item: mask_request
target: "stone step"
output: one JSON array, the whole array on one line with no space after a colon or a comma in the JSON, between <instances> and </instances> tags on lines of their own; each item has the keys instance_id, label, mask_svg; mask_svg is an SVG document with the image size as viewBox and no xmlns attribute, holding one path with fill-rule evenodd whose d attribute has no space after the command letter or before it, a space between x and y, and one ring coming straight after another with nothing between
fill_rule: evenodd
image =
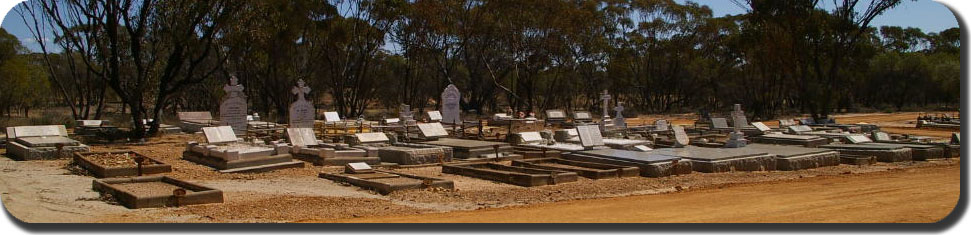
<instances>
[{"instance_id":1,"label":"stone step","mask_svg":"<svg viewBox=\"0 0 971 235\"><path fill-rule=\"evenodd\" d=\"M218 171L221 173L246 173L263 172L275 170L279 169L294 168L302 168L305 162L296 160L291 160L293 161L254 166L229 169Z\"/></svg>"}]
</instances>

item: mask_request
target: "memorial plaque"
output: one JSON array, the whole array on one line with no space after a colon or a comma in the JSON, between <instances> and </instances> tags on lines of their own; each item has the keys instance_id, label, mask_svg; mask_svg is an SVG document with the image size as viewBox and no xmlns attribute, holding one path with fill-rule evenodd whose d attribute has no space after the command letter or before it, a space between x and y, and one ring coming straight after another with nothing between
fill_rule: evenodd
<instances>
[{"instance_id":1,"label":"memorial plaque","mask_svg":"<svg viewBox=\"0 0 971 235\"><path fill-rule=\"evenodd\" d=\"M314 146L318 145L318 140L317 142L316 136L312 128L287 128L286 130L288 139L293 146Z\"/></svg>"},{"instance_id":2,"label":"memorial plaque","mask_svg":"<svg viewBox=\"0 0 971 235\"><path fill-rule=\"evenodd\" d=\"M763 123L761 122L753 122L752 125L757 129L760 131L764 132L769 131L772 129Z\"/></svg>"},{"instance_id":3,"label":"memorial plaque","mask_svg":"<svg viewBox=\"0 0 971 235\"><path fill-rule=\"evenodd\" d=\"M523 143L539 142L543 140L543 139L539 132L521 132L519 134L522 139Z\"/></svg>"},{"instance_id":4,"label":"memorial plaque","mask_svg":"<svg viewBox=\"0 0 971 235\"><path fill-rule=\"evenodd\" d=\"M296 128L313 128L315 119L315 109L312 103L307 100L306 99L305 95L309 93L311 89L305 85L304 81L301 79L297 81L297 86L293 88L291 92L297 96L297 100L290 105L289 110L289 126Z\"/></svg>"},{"instance_id":5,"label":"memorial plaque","mask_svg":"<svg viewBox=\"0 0 971 235\"><path fill-rule=\"evenodd\" d=\"M559 120L566 119L566 115L564 111L560 110L546 110L546 118L549 119L557 119Z\"/></svg>"},{"instance_id":6,"label":"memorial plaque","mask_svg":"<svg viewBox=\"0 0 971 235\"><path fill-rule=\"evenodd\" d=\"M873 139L876 141L890 141L892 140L888 134L884 132L876 131L872 133Z\"/></svg>"},{"instance_id":7,"label":"memorial plaque","mask_svg":"<svg viewBox=\"0 0 971 235\"><path fill-rule=\"evenodd\" d=\"M325 112L325 121L329 123L338 122L342 121L341 120L339 114L336 112Z\"/></svg>"},{"instance_id":8,"label":"memorial plaque","mask_svg":"<svg viewBox=\"0 0 971 235\"><path fill-rule=\"evenodd\" d=\"M711 118L712 127L718 129L725 129L730 128L727 123L727 119L723 118Z\"/></svg>"},{"instance_id":9,"label":"memorial plaque","mask_svg":"<svg viewBox=\"0 0 971 235\"><path fill-rule=\"evenodd\" d=\"M850 135L845 138L851 143L855 144L864 143L868 143L873 142L871 139L863 135Z\"/></svg>"},{"instance_id":10,"label":"memorial plaque","mask_svg":"<svg viewBox=\"0 0 971 235\"><path fill-rule=\"evenodd\" d=\"M98 127L102 125L104 121L100 120L80 120L78 121L80 125L80 126L91 127Z\"/></svg>"},{"instance_id":11,"label":"memorial plaque","mask_svg":"<svg viewBox=\"0 0 971 235\"><path fill-rule=\"evenodd\" d=\"M679 125L672 125L671 128L673 130L675 137L675 143L677 147L686 146L688 145L690 140L683 127Z\"/></svg>"},{"instance_id":12,"label":"memorial plaque","mask_svg":"<svg viewBox=\"0 0 971 235\"><path fill-rule=\"evenodd\" d=\"M655 130L658 131L666 131L670 129L671 127L667 120L662 119L660 120L656 120L654 124L655 126Z\"/></svg>"},{"instance_id":13,"label":"memorial plaque","mask_svg":"<svg viewBox=\"0 0 971 235\"><path fill-rule=\"evenodd\" d=\"M247 106L246 95L243 93L244 87L238 83L238 79L234 76L230 78L230 83L224 86L223 90L228 94L221 103L220 108L220 124L230 126L237 134L246 134L247 122L246 118L247 114Z\"/></svg>"},{"instance_id":14,"label":"memorial plaque","mask_svg":"<svg viewBox=\"0 0 971 235\"><path fill-rule=\"evenodd\" d=\"M203 127L202 130L204 133L208 143L216 144L223 143L227 143L236 142L238 138L236 136L232 127L228 126L220 126L218 127Z\"/></svg>"},{"instance_id":15,"label":"memorial plaque","mask_svg":"<svg viewBox=\"0 0 971 235\"><path fill-rule=\"evenodd\" d=\"M354 134L358 139L361 143L371 143L384 142L388 142L390 141L387 136L386 134L379 132L376 132L372 133L360 133Z\"/></svg>"},{"instance_id":16,"label":"memorial plaque","mask_svg":"<svg viewBox=\"0 0 971 235\"><path fill-rule=\"evenodd\" d=\"M439 137L448 136L448 133L442 125L441 123L419 123L417 125L423 136L428 137Z\"/></svg>"},{"instance_id":17,"label":"memorial plaque","mask_svg":"<svg viewBox=\"0 0 971 235\"><path fill-rule=\"evenodd\" d=\"M45 125L41 126L23 126L11 127L7 128L8 134L7 132L8 138L12 139L16 138L31 137L54 136L67 136L66 128L62 125Z\"/></svg>"},{"instance_id":18,"label":"memorial plaque","mask_svg":"<svg viewBox=\"0 0 971 235\"><path fill-rule=\"evenodd\" d=\"M789 126L788 128L792 133L796 133L809 132L813 131L811 127L804 125L796 125L794 126Z\"/></svg>"},{"instance_id":19,"label":"memorial plaque","mask_svg":"<svg viewBox=\"0 0 971 235\"><path fill-rule=\"evenodd\" d=\"M604 144L602 135L598 126L590 125L585 126L578 126L576 129L582 146L586 147L603 146Z\"/></svg>"},{"instance_id":20,"label":"memorial plaque","mask_svg":"<svg viewBox=\"0 0 971 235\"><path fill-rule=\"evenodd\" d=\"M441 114L441 122L452 124L461 124L462 120L460 116L461 106L460 108L461 95L458 88L451 84L446 87L441 96L442 101Z\"/></svg>"},{"instance_id":21,"label":"memorial plaque","mask_svg":"<svg viewBox=\"0 0 971 235\"><path fill-rule=\"evenodd\" d=\"M592 116L590 112L582 111L578 111L574 113L574 120L576 120L587 121L592 120Z\"/></svg>"},{"instance_id":22,"label":"memorial plaque","mask_svg":"<svg viewBox=\"0 0 971 235\"><path fill-rule=\"evenodd\" d=\"M348 173L354 174L363 173L370 173L374 172L373 168L371 166L364 162L356 162L352 163L347 163L345 166L345 171Z\"/></svg>"},{"instance_id":23,"label":"memorial plaque","mask_svg":"<svg viewBox=\"0 0 971 235\"><path fill-rule=\"evenodd\" d=\"M400 120L399 118L388 118L390 119L385 119L385 124L397 124L401 121Z\"/></svg>"},{"instance_id":24,"label":"memorial plaque","mask_svg":"<svg viewBox=\"0 0 971 235\"><path fill-rule=\"evenodd\" d=\"M441 122L443 119L442 113L439 111L428 111L427 114L429 118L430 121L435 122Z\"/></svg>"}]
</instances>

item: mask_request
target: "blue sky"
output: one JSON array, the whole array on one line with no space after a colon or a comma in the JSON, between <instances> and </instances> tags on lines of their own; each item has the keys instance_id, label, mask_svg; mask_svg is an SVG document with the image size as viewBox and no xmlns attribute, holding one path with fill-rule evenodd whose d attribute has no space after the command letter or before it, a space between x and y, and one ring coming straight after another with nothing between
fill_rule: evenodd
<instances>
[{"instance_id":1,"label":"blue sky","mask_svg":"<svg viewBox=\"0 0 971 235\"><path fill-rule=\"evenodd\" d=\"M873 26L880 26L889 25L920 28L925 32L938 32L948 28L958 27L958 23L952 12L945 6L931 0L922 0L914 1L906 0L901 5L880 16L873 21ZM27 28L18 14L11 10L4 18L1 27L17 37L30 49L36 51L40 50ZM693 1L704 5L708 5L713 11L715 16L723 16L727 14L740 14L745 10L737 6L730 0L707 0L705 1ZM676 0L683 3L689 0ZM820 2L826 3L830 1L824 0ZM864 3L869 2L864 0Z\"/></svg>"}]
</instances>

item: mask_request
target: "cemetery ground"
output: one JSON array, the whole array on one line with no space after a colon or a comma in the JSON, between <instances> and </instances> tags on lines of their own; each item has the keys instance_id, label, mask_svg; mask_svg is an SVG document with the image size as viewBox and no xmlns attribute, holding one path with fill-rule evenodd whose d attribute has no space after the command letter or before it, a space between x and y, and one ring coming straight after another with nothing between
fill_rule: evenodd
<instances>
[{"instance_id":1,"label":"cemetery ground","mask_svg":"<svg viewBox=\"0 0 971 235\"><path fill-rule=\"evenodd\" d=\"M14 161L7 157L0 157L0 189L3 205L10 215L27 222L934 222L947 216L956 204L960 193L960 159L888 163L865 166L842 165L795 171L703 173L657 178L636 177L594 180L580 178L578 182L529 188L455 175L441 173L441 167L398 169L393 171L447 179L455 182L455 190L423 190L394 192L385 196L353 186L341 184L317 177L317 172L340 172L343 167L321 167L308 164L301 168L251 174L226 174L181 159L186 141L201 141L202 135L167 135L139 145L126 144L92 145L92 151L133 150L171 165L174 170L168 175L225 191L225 203L149 209L129 209L113 203L92 190L92 178L80 175L69 159L41 161ZM919 130L907 123L915 121L917 113L861 114L837 116L837 120L848 123L865 122L881 125L886 132L926 135L945 138L951 134L946 130ZM664 116L675 124L691 124L694 115ZM641 121L650 122L660 116L644 116Z\"/></svg>"}]
</instances>

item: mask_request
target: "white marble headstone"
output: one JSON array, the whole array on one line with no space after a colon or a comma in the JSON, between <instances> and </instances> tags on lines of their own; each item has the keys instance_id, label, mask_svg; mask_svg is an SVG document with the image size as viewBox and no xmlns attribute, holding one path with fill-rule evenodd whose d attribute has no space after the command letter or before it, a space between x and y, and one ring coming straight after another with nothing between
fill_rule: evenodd
<instances>
[{"instance_id":1,"label":"white marble headstone","mask_svg":"<svg viewBox=\"0 0 971 235\"><path fill-rule=\"evenodd\" d=\"M231 126L221 126L217 127L203 127L202 130L204 133L208 143L215 144L236 142L238 139L233 130Z\"/></svg>"},{"instance_id":2,"label":"white marble headstone","mask_svg":"<svg viewBox=\"0 0 971 235\"><path fill-rule=\"evenodd\" d=\"M447 130L443 127L441 123L419 123L417 125L423 136L428 137L439 137L448 136Z\"/></svg>"},{"instance_id":3,"label":"white marble headstone","mask_svg":"<svg viewBox=\"0 0 971 235\"><path fill-rule=\"evenodd\" d=\"M460 116L461 107L460 106L461 95L457 87L451 84L446 87L441 96L442 101L441 114L441 122L452 124L461 124L462 120Z\"/></svg>"},{"instance_id":4,"label":"white marble headstone","mask_svg":"<svg viewBox=\"0 0 971 235\"><path fill-rule=\"evenodd\" d=\"M677 147L687 146L690 142L689 138L685 131L683 127L679 125L672 125L671 128L674 133L675 137L675 143Z\"/></svg>"},{"instance_id":5,"label":"white marble headstone","mask_svg":"<svg viewBox=\"0 0 971 235\"><path fill-rule=\"evenodd\" d=\"M313 146L318 145L318 140L317 142L316 136L312 128L287 128L286 130L288 139L293 146Z\"/></svg>"},{"instance_id":6,"label":"white marble headstone","mask_svg":"<svg viewBox=\"0 0 971 235\"><path fill-rule=\"evenodd\" d=\"M306 95L312 90L305 85L304 81L301 79L297 81L297 86L290 91L297 96L297 100L290 105L289 110L289 126L299 128L313 128L315 119L315 109L312 103L307 100Z\"/></svg>"},{"instance_id":7,"label":"white marble headstone","mask_svg":"<svg viewBox=\"0 0 971 235\"><path fill-rule=\"evenodd\" d=\"M580 140L582 146L587 147L603 146L604 144L602 135L598 126L590 125L584 126L578 126L576 129L578 133Z\"/></svg>"},{"instance_id":8,"label":"white marble headstone","mask_svg":"<svg viewBox=\"0 0 971 235\"><path fill-rule=\"evenodd\" d=\"M41 126L27 126L7 127L7 137L11 139L17 138L30 137L57 136L67 136L67 132L65 126L61 125L45 125Z\"/></svg>"},{"instance_id":9,"label":"white marble headstone","mask_svg":"<svg viewBox=\"0 0 971 235\"><path fill-rule=\"evenodd\" d=\"M435 122L439 122L443 120L443 117L440 111L428 111L427 114L429 118L430 121Z\"/></svg>"},{"instance_id":10,"label":"white marble headstone","mask_svg":"<svg viewBox=\"0 0 971 235\"><path fill-rule=\"evenodd\" d=\"M341 121L339 114L336 112L325 112L324 117L325 115L325 121L329 123L337 122Z\"/></svg>"},{"instance_id":11,"label":"white marble headstone","mask_svg":"<svg viewBox=\"0 0 971 235\"><path fill-rule=\"evenodd\" d=\"M385 133L377 132L373 132L371 133L358 133L354 134L358 140L362 143L368 143L385 142L389 142L390 140Z\"/></svg>"},{"instance_id":12,"label":"white marble headstone","mask_svg":"<svg viewBox=\"0 0 971 235\"><path fill-rule=\"evenodd\" d=\"M772 129L763 123L761 122L754 122L752 123L751 123L754 127L760 131L765 132L765 131L769 131Z\"/></svg>"},{"instance_id":13,"label":"white marble headstone","mask_svg":"<svg viewBox=\"0 0 971 235\"><path fill-rule=\"evenodd\" d=\"M248 109L247 105L246 96L244 93L244 87L240 84L235 76L230 78L230 83L224 86L223 90L227 93L220 106L220 124L232 127L233 131L240 134L246 133L247 126L247 122L246 118Z\"/></svg>"}]
</instances>

